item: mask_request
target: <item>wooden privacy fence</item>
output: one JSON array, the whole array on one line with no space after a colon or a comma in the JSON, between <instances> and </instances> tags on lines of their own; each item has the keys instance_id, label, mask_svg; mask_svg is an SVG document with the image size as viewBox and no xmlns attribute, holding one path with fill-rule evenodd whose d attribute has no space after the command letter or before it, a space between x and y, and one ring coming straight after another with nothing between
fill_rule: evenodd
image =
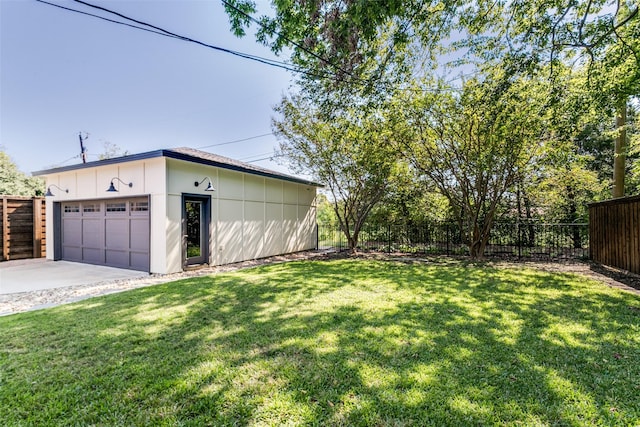
<instances>
[{"instance_id":1,"label":"wooden privacy fence","mask_svg":"<svg viewBox=\"0 0 640 427\"><path fill-rule=\"evenodd\" d=\"M0 242L1 248L0 261L30 258L39 258L45 256L46 241L45 236L45 199L41 197L1 196L0 215L2 219L2 232Z\"/></svg>"},{"instance_id":2,"label":"wooden privacy fence","mask_svg":"<svg viewBox=\"0 0 640 427\"><path fill-rule=\"evenodd\" d=\"M640 196L633 196L589 204L590 259L601 264L616 267L634 273L640 274Z\"/></svg>"}]
</instances>

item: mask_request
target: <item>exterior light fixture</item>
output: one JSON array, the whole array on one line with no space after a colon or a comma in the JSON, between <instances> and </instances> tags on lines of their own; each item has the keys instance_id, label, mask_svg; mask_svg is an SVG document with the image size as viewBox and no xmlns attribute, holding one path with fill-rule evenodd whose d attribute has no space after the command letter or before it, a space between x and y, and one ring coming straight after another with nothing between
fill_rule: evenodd
<instances>
[{"instance_id":1,"label":"exterior light fixture","mask_svg":"<svg viewBox=\"0 0 640 427\"><path fill-rule=\"evenodd\" d=\"M212 182L210 178L209 177L205 177L202 181L198 182L199 181L194 182L194 186L197 187L201 184L206 180L210 181L209 182L208 185L204 190L204 191L211 192L215 191L215 189L212 185Z\"/></svg>"},{"instance_id":2,"label":"exterior light fixture","mask_svg":"<svg viewBox=\"0 0 640 427\"><path fill-rule=\"evenodd\" d=\"M105 191L110 192L118 192L118 189L115 188L114 183L115 180L120 181L122 184L129 185L127 186L131 188L133 185L133 183L131 182L127 183L123 181L119 178L117 177L115 177L111 180L109 188Z\"/></svg>"},{"instance_id":3,"label":"exterior light fixture","mask_svg":"<svg viewBox=\"0 0 640 427\"><path fill-rule=\"evenodd\" d=\"M69 191L68 189L64 189L54 184L52 184L48 186L47 191L45 195L45 197L52 197L56 195L51 192L51 187L54 187L60 190L66 192L64 193L69 193Z\"/></svg>"}]
</instances>

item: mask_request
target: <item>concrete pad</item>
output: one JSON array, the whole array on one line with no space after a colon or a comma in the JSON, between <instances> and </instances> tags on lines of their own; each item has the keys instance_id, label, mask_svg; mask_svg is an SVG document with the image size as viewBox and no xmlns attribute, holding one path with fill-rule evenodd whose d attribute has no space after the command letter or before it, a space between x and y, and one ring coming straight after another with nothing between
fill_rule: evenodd
<instances>
[{"instance_id":1,"label":"concrete pad","mask_svg":"<svg viewBox=\"0 0 640 427\"><path fill-rule=\"evenodd\" d=\"M150 275L145 272L64 261L53 261L42 259L21 260L0 262L0 294L7 294L80 285L89 285L104 282L146 277Z\"/></svg>"}]
</instances>

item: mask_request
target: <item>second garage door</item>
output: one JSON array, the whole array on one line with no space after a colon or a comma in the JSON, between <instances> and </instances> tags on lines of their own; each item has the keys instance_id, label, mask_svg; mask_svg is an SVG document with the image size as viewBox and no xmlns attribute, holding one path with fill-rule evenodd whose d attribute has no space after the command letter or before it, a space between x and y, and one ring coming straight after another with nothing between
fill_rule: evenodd
<instances>
[{"instance_id":1,"label":"second garage door","mask_svg":"<svg viewBox=\"0 0 640 427\"><path fill-rule=\"evenodd\" d=\"M61 209L62 259L72 261L145 271L149 271L149 202L147 197L136 198L62 202Z\"/></svg>"}]
</instances>

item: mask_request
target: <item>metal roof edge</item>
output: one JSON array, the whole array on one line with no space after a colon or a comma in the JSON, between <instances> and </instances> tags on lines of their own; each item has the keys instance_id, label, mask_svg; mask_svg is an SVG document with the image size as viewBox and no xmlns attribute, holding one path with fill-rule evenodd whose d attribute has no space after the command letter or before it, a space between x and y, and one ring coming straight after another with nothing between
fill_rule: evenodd
<instances>
[{"instance_id":1,"label":"metal roof edge","mask_svg":"<svg viewBox=\"0 0 640 427\"><path fill-rule=\"evenodd\" d=\"M101 160L61 167L41 170L32 172L32 176L39 176L84 169L94 167L104 166L159 157L164 157L217 167L224 169L247 173L260 176L283 180L291 182L323 188L324 185L308 180L273 171L263 170L257 170L239 165L231 164L195 156L168 149L161 149L148 152Z\"/></svg>"},{"instance_id":2,"label":"metal roof edge","mask_svg":"<svg viewBox=\"0 0 640 427\"><path fill-rule=\"evenodd\" d=\"M103 166L140 160L144 160L152 158L164 156L164 150L155 150L153 151L129 155L107 159L94 161L67 166L31 172L33 176L38 176L59 173L75 170L86 169L84 168Z\"/></svg>"},{"instance_id":3,"label":"metal roof edge","mask_svg":"<svg viewBox=\"0 0 640 427\"><path fill-rule=\"evenodd\" d=\"M173 159L187 161L194 163L218 167L223 169L247 173L249 174L272 178L322 188L324 187L324 185L311 181L281 173L274 171L270 172L257 170L236 165L203 158L167 149L168 150L162 150L164 156Z\"/></svg>"}]
</instances>

